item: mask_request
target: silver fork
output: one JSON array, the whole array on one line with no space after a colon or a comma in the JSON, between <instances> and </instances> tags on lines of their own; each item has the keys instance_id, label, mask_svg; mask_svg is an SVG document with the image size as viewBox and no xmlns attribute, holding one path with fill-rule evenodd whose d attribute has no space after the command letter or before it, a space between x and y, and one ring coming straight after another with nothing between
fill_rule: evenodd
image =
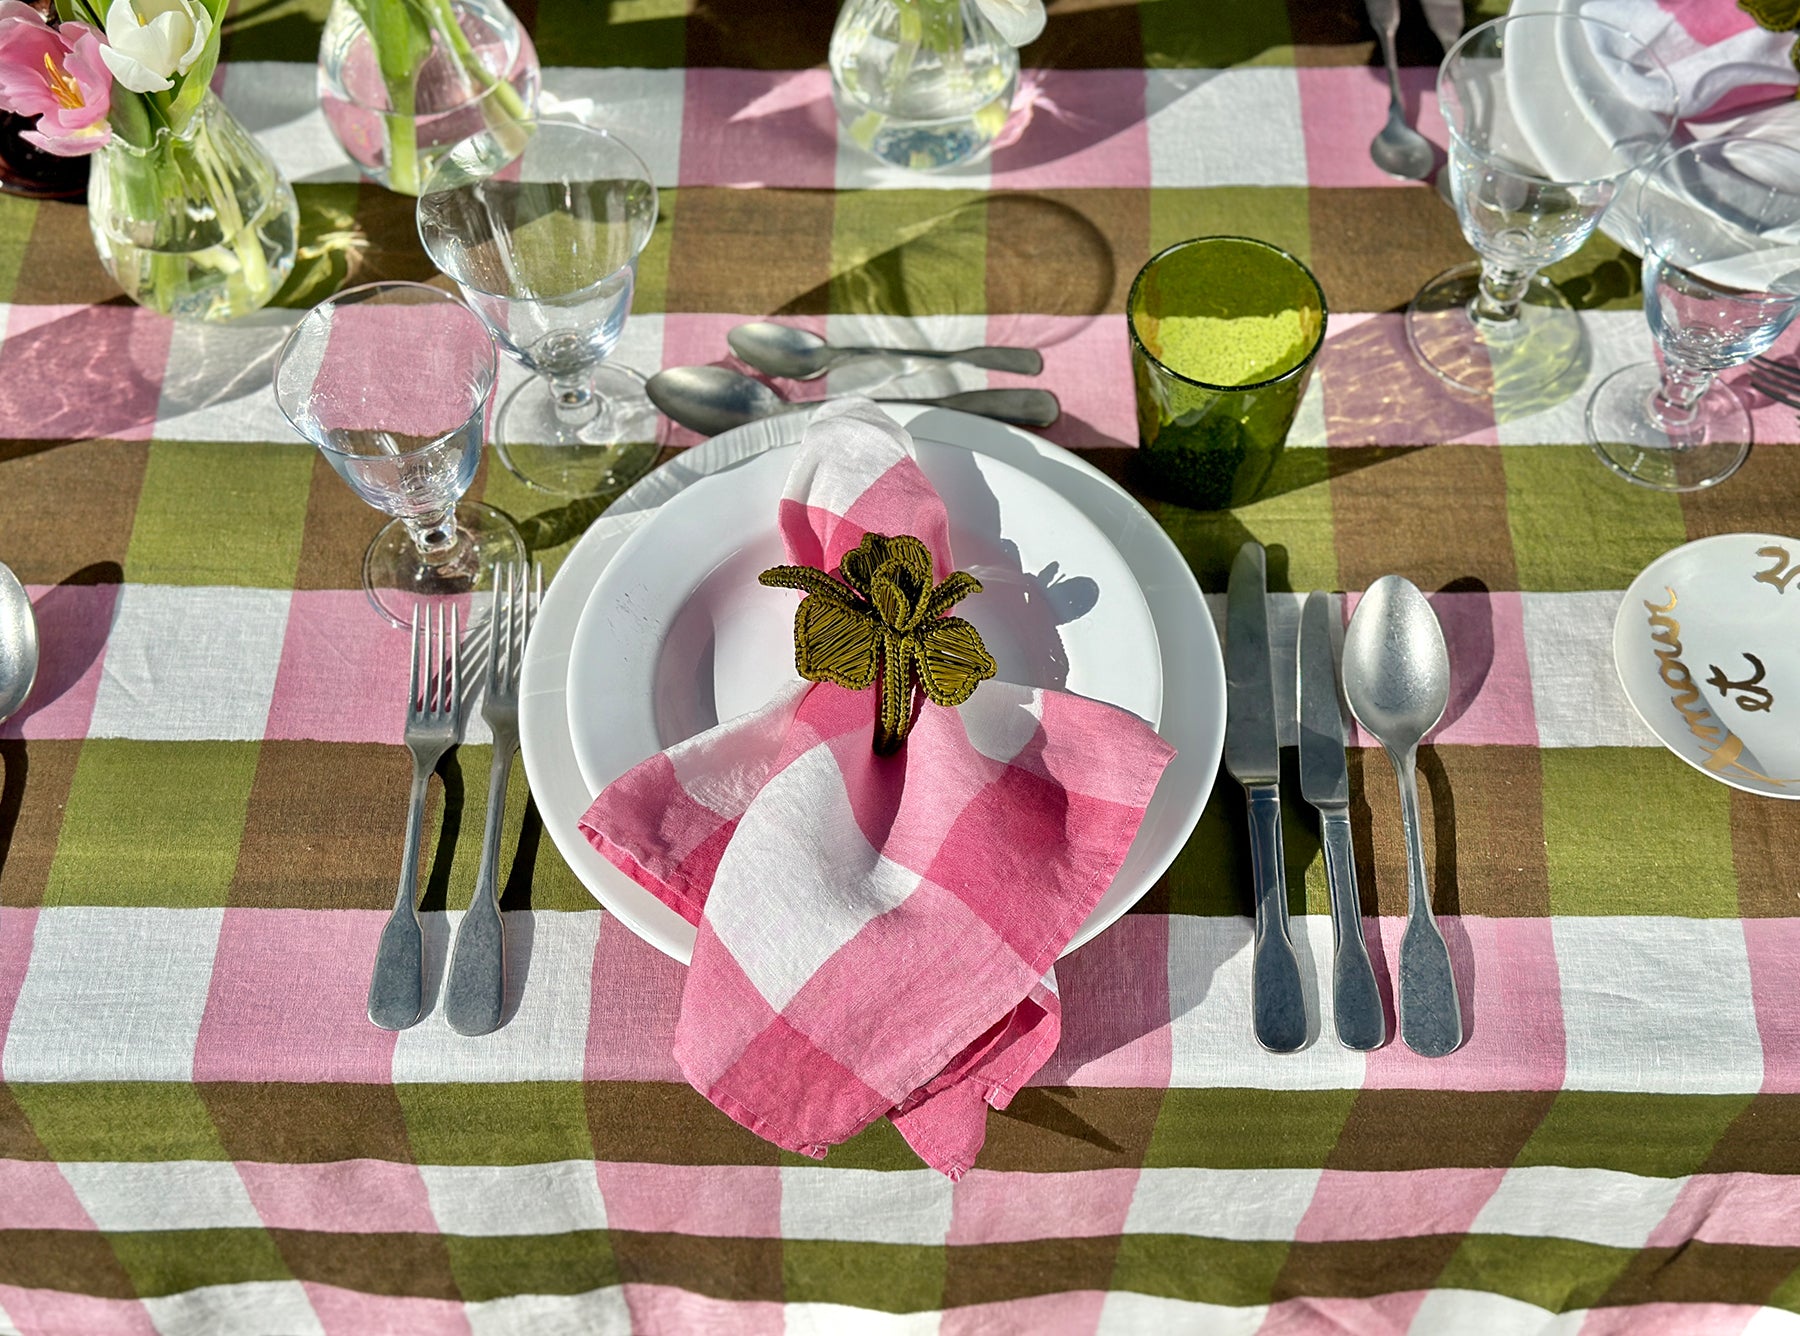
<instances>
[{"instance_id":1,"label":"silver fork","mask_svg":"<svg viewBox=\"0 0 1800 1336\"><path fill-rule=\"evenodd\" d=\"M453 951L445 997L445 1016L453 1030L466 1035L487 1034L500 1026L505 992L504 936L497 891L497 862L509 775L518 746L518 684L524 649L542 593L542 569L534 565L535 587L529 587L524 563L505 563L496 569L492 608L488 624L488 658L483 715L493 734L493 751L481 860L472 902L461 923Z\"/></svg>"},{"instance_id":2,"label":"silver fork","mask_svg":"<svg viewBox=\"0 0 1800 1336\"><path fill-rule=\"evenodd\" d=\"M1760 357L1749 361L1750 379L1753 387L1770 398L1793 407L1800 408L1800 367Z\"/></svg>"},{"instance_id":3,"label":"silver fork","mask_svg":"<svg viewBox=\"0 0 1800 1336\"><path fill-rule=\"evenodd\" d=\"M444 607L438 606L435 618L414 606L408 705L403 739L413 758L413 775L402 868L393 909L380 937L368 993L368 1017L377 1027L398 1031L416 1023L423 1011L423 943L416 898L423 807L429 777L443 754L460 740L462 729L458 700L460 647L457 609L449 608L447 627Z\"/></svg>"}]
</instances>

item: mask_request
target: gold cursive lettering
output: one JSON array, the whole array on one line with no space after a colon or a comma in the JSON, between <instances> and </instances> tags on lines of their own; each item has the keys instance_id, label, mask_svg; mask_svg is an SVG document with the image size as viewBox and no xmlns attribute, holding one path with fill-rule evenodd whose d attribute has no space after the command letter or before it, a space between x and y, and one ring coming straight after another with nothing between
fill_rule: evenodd
<instances>
[{"instance_id":1,"label":"gold cursive lettering","mask_svg":"<svg viewBox=\"0 0 1800 1336\"><path fill-rule=\"evenodd\" d=\"M1772 692L1766 687L1759 685L1765 674L1765 666L1757 656L1743 651L1742 656L1749 662L1753 670L1752 675L1741 681L1729 679L1719 665L1708 665L1713 675L1707 679L1707 684L1716 688L1722 697L1730 699L1732 691L1740 693L1732 702L1745 712L1768 712L1773 706Z\"/></svg>"},{"instance_id":2,"label":"gold cursive lettering","mask_svg":"<svg viewBox=\"0 0 1800 1336\"><path fill-rule=\"evenodd\" d=\"M1660 604L1644 600L1658 664L1659 676L1671 694L1671 704L1682 717L1689 733L1697 739L1707 754L1703 766L1710 772L1722 775L1733 772L1749 778L1784 787L1796 781L1777 779L1754 769L1742 761L1743 742L1714 717L1688 667L1682 662L1681 625L1671 614L1679 602L1675 591L1665 586L1668 602Z\"/></svg>"},{"instance_id":3,"label":"gold cursive lettering","mask_svg":"<svg viewBox=\"0 0 1800 1336\"><path fill-rule=\"evenodd\" d=\"M1756 573L1753 578L1757 581L1769 584L1775 587L1779 593L1785 593L1788 584L1800 577L1800 562L1791 563L1790 554L1785 548L1771 545L1758 550L1756 555L1773 559L1773 564L1767 569Z\"/></svg>"}]
</instances>

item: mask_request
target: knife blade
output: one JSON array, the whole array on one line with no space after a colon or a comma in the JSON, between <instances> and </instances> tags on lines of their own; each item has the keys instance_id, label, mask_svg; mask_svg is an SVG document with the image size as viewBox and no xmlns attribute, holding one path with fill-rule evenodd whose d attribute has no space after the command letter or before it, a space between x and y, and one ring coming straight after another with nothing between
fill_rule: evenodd
<instances>
[{"instance_id":1,"label":"knife blade","mask_svg":"<svg viewBox=\"0 0 1800 1336\"><path fill-rule=\"evenodd\" d=\"M1252 1013L1254 1034L1263 1047L1274 1052L1292 1052L1305 1045L1307 1024L1298 964L1289 936L1279 797L1279 750L1266 591L1266 553L1259 542L1244 543L1232 564L1227 600L1227 721L1224 754L1226 768L1245 789L1248 810L1255 917L1252 970Z\"/></svg>"},{"instance_id":2,"label":"knife blade","mask_svg":"<svg viewBox=\"0 0 1800 1336\"><path fill-rule=\"evenodd\" d=\"M1319 813L1332 915L1334 941L1333 1010L1339 1041L1347 1048L1367 1052L1386 1041L1386 1018L1364 937L1348 814L1349 786L1345 752L1345 733L1332 634L1333 609L1330 594L1315 590L1303 606L1298 643L1298 707L1300 776L1302 795Z\"/></svg>"}]
</instances>

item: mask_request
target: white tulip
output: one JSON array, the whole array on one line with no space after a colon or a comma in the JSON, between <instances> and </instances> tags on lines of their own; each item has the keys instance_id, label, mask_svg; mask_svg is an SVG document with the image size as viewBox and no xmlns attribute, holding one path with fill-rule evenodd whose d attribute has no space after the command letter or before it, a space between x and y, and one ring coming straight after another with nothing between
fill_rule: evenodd
<instances>
[{"instance_id":1,"label":"white tulip","mask_svg":"<svg viewBox=\"0 0 1800 1336\"><path fill-rule=\"evenodd\" d=\"M1023 47L1040 36L1047 21L1042 0L977 0L978 7L1008 44L1015 47Z\"/></svg>"},{"instance_id":2,"label":"white tulip","mask_svg":"<svg viewBox=\"0 0 1800 1336\"><path fill-rule=\"evenodd\" d=\"M106 44L100 54L118 83L137 93L163 91L172 87L172 75L186 73L203 54L212 32L213 20L206 6L193 0L112 0L105 17Z\"/></svg>"}]
</instances>

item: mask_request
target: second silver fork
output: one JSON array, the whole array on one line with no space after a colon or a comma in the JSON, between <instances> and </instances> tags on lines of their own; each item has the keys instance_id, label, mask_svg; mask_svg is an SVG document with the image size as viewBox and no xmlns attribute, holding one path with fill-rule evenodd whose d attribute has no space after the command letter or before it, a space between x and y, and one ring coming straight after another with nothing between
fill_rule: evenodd
<instances>
[{"instance_id":1,"label":"second silver fork","mask_svg":"<svg viewBox=\"0 0 1800 1336\"><path fill-rule=\"evenodd\" d=\"M446 751L461 740L461 717L458 700L460 651L458 612L441 606L435 612L414 610L408 700L404 740L413 758L413 776L401 875L392 912L380 938L369 989L367 1013L373 1024L390 1031L415 1025L423 1011L423 942L416 902L422 816L429 777Z\"/></svg>"},{"instance_id":2,"label":"second silver fork","mask_svg":"<svg viewBox=\"0 0 1800 1336\"><path fill-rule=\"evenodd\" d=\"M524 563L505 563L496 570L492 609L488 624L488 662L482 712L494 738L481 860L473 898L458 930L445 993L445 1016L452 1029L464 1035L481 1035L500 1027L505 993L504 937L497 884L497 864L508 782L518 743L518 687L524 649L542 593L542 569L536 566L531 584Z\"/></svg>"}]
</instances>

